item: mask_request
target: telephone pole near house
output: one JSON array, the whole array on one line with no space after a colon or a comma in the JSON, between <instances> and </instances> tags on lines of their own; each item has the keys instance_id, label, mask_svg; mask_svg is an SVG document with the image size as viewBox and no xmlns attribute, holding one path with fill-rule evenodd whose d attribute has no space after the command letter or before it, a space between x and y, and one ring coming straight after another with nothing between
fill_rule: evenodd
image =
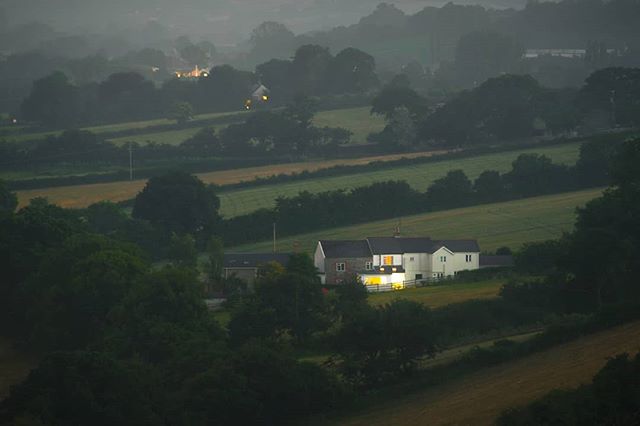
<instances>
[{"instance_id":1,"label":"telephone pole near house","mask_svg":"<svg viewBox=\"0 0 640 426\"><path fill-rule=\"evenodd\" d=\"M274 221L273 226L273 253L276 253L276 224Z\"/></svg>"},{"instance_id":2,"label":"telephone pole near house","mask_svg":"<svg viewBox=\"0 0 640 426\"><path fill-rule=\"evenodd\" d=\"M128 147L129 155L129 169L130 181L134 180L133 179L133 170L132 151L132 142L129 142L129 149Z\"/></svg>"}]
</instances>

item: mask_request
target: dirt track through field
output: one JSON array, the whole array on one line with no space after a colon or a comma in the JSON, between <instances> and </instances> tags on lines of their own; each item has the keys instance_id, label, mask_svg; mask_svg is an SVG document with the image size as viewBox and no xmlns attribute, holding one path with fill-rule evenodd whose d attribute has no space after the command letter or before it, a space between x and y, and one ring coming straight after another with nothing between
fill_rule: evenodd
<instances>
[{"instance_id":1,"label":"dirt track through field","mask_svg":"<svg viewBox=\"0 0 640 426\"><path fill-rule=\"evenodd\" d=\"M135 197L144 187L146 180L139 180L56 187L29 190L17 191L20 207L27 205L31 199L38 197L46 197L51 202L66 208L82 208L99 201L106 200L116 202L123 201ZM392 161L404 158L428 157L443 154L448 151L430 151L424 152L365 157L354 159L342 159L281 164L212 172L196 174L203 182L221 185L237 183L244 181L249 181L259 177L264 178L273 175L299 173L306 170L310 172L341 165L362 165L378 161Z\"/></svg>"},{"instance_id":2,"label":"dirt track through field","mask_svg":"<svg viewBox=\"0 0 640 426\"><path fill-rule=\"evenodd\" d=\"M635 322L582 338L525 358L480 371L442 386L431 388L425 391L409 395L402 399L385 402L383 406L371 407L365 413L330 423L350 426L363 425L371 426L392 425L414 426L423 425L468 425L479 426L492 424L500 413L511 407L527 404L557 388L573 388L590 382L595 373L604 366L608 358L623 352L634 354L640 350L640 322Z\"/></svg>"}]
</instances>

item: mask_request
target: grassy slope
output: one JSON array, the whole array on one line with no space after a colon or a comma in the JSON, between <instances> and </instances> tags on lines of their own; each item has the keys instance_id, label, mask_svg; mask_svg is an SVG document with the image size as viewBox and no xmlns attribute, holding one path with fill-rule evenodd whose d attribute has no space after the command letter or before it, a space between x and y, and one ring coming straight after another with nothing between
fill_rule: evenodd
<instances>
[{"instance_id":1,"label":"grassy slope","mask_svg":"<svg viewBox=\"0 0 640 426\"><path fill-rule=\"evenodd\" d=\"M21 207L28 204L29 200L36 197L46 197L52 202L68 208L85 207L100 200L123 201L134 197L144 186L147 180L136 180L97 184L78 185L17 191ZM253 180L258 177L265 177L283 173L298 173L305 170L312 171L340 165L356 165L367 164L374 161L390 161L399 159L403 157L414 158L441 154L444 151L434 151L408 154L400 154L349 159L323 160L272 165L203 173L196 175L206 183L213 183L221 185Z\"/></svg>"},{"instance_id":2,"label":"grassy slope","mask_svg":"<svg viewBox=\"0 0 640 426\"><path fill-rule=\"evenodd\" d=\"M548 155L555 163L574 164L579 155L580 143L571 143L557 146L534 148L523 150L482 155L473 157L400 167L385 170L366 172L350 175L311 179L286 183L242 189L220 195L222 214L227 217L245 214L262 207L273 207L277 196L291 197L305 190L313 193L327 191L335 189L349 189L370 184L374 182L390 180L406 180L412 187L424 192L433 181L444 176L449 170L462 169L472 180L486 170L508 171L511 167L511 163L522 153L536 153Z\"/></svg>"},{"instance_id":3,"label":"grassy slope","mask_svg":"<svg viewBox=\"0 0 640 426\"><path fill-rule=\"evenodd\" d=\"M36 360L32 357L21 354L14 349L8 340L0 337L0 401L9 394L10 387L22 381L36 364Z\"/></svg>"},{"instance_id":4,"label":"grassy slope","mask_svg":"<svg viewBox=\"0 0 640 426\"><path fill-rule=\"evenodd\" d=\"M377 293L370 294L368 299L369 303L376 306L384 304L400 298L407 299L419 302L431 308L435 308L454 303L459 303L474 299L485 299L497 297L500 289L506 283L506 279L490 279L476 282L454 282L441 285L420 288L400 290L391 292Z\"/></svg>"},{"instance_id":5,"label":"grassy slope","mask_svg":"<svg viewBox=\"0 0 640 426\"><path fill-rule=\"evenodd\" d=\"M589 382L595 373L604 366L608 357L624 352L635 353L640 349L640 322L634 322L576 340L530 356L491 368L483 369L478 372L443 385L403 397L402 400L393 400L367 408L366 412L328 423L344 425L428 425L490 425L501 412L511 407L526 404L557 388L572 388Z\"/></svg>"},{"instance_id":6,"label":"grassy slope","mask_svg":"<svg viewBox=\"0 0 640 426\"><path fill-rule=\"evenodd\" d=\"M519 200L409 216L401 218L401 231L404 236L430 236L434 238L474 238L478 240L482 250L493 250L501 246L516 248L525 242L538 241L559 237L563 232L571 230L575 221L575 209L601 194L602 189L592 189L567 193L536 197ZM278 249L283 252L297 250L313 252L318 239L358 239L370 236L380 236L391 235L398 224L398 218L320 231L284 238L278 241ZM248 252L259 251L270 251L272 244L270 240L261 243L251 244L232 248L236 251Z\"/></svg>"}]
</instances>

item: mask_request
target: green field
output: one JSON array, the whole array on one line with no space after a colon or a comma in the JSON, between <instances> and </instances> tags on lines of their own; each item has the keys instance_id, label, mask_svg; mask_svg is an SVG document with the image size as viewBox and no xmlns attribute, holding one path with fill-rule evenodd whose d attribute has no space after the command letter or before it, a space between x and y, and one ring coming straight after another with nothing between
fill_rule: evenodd
<instances>
[{"instance_id":1,"label":"green field","mask_svg":"<svg viewBox=\"0 0 640 426\"><path fill-rule=\"evenodd\" d=\"M579 156L580 142L561 145L482 155L473 157L418 164L356 174L296 181L236 190L220 194L222 216L230 217L249 213L260 208L273 208L277 196L289 197L297 195L300 191L308 191L314 193L338 189L349 189L369 185L375 182L391 180L406 180L413 188L424 192L433 181L444 176L448 171L462 168L470 179L474 179L486 170L496 170L504 172L509 170L513 161L522 153L535 153L544 154L551 158L555 163L574 164Z\"/></svg>"},{"instance_id":2,"label":"green field","mask_svg":"<svg viewBox=\"0 0 640 426\"><path fill-rule=\"evenodd\" d=\"M385 124L382 117L369 115L369 107L342 109L318 112L314 119L314 125L321 127L343 127L353 132L352 143L365 143L369 133L373 132L377 132L383 129ZM113 143L120 144L132 141L142 144L150 142L162 143L174 145L179 144L196 133L202 127L196 127L187 129L148 133L115 138L110 139ZM226 123L212 127L218 129L226 127Z\"/></svg>"},{"instance_id":3,"label":"green field","mask_svg":"<svg viewBox=\"0 0 640 426\"><path fill-rule=\"evenodd\" d=\"M313 121L315 126L320 127L341 127L349 130L353 133L352 138L352 143L360 144L367 142L367 137L370 133L381 131L385 125L385 121L383 117L370 114L370 107L364 107L323 111L317 113Z\"/></svg>"},{"instance_id":4,"label":"green field","mask_svg":"<svg viewBox=\"0 0 640 426\"><path fill-rule=\"evenodd\" d=\"M491 204L403 217L399 219L392 219L326 230L279 239L277 245L279 251L284 252L299 250L312 253L319 239L360 239L369 236L390 236L400 223L402 236L429 236L433 238L470 238L477 239L483 251L492 251L504 245L516 249L526 242L539 241L560 237L562 233L572 229L575 219L575 209L600 195L603 189L586 190ZM232 251L243 252L262 252L271 250L272 241L233 247Z\"/></svg>"},{"instance_id":5,"label":"green field","mask_svg":"<svg viewBox=\"0 0 640 426\"><path fill-rule=\"evenodd\" d=\"M135 142L141 145L146 144L151 142L159 144L179 145L180 144L197 133L202 128L185 128L187 129L174 130L126 136L109 139L109 141L117 145L121 145L130 142Z\"/></svg>"}]
</instances>

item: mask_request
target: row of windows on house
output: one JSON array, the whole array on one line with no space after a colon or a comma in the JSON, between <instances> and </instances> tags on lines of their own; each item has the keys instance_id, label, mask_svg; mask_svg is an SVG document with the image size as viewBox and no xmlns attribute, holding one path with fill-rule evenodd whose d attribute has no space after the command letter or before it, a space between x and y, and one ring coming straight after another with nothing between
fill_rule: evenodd
<instances>
[{"instance_id":1,"label":"row of windows on house","mask_svg":"<svg viewBox=\"0 0 640 426\"><path fill-rule=\"evenodd\" d=\"M393 265L393 256L383 256L383 265ZM336 272L344 272L346 269L346 263L342 262L336 264ZM369 261L365 263L365 270L369 271L373 270L373 262ZM465 257L465 262L469 263L472 262L472 255L468 254ZM440 262L447 263L447 256L440 256ZM414 257L410 257L408 262L412 262L415 260Z\"/></svg>"}]
</instances>

